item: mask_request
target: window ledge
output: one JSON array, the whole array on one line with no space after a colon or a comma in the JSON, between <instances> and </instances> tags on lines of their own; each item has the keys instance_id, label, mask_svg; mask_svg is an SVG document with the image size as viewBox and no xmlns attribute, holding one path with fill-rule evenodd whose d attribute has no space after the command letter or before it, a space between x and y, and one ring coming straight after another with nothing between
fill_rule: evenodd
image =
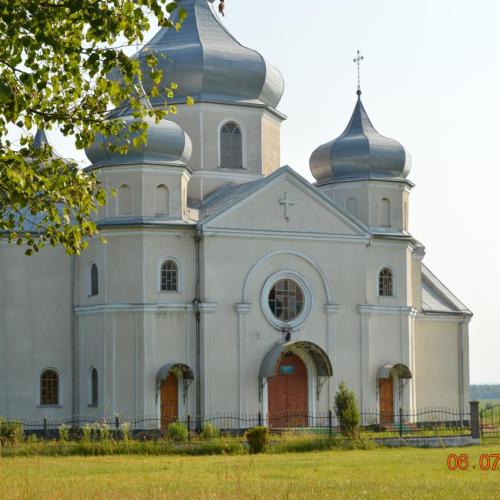
<instances>
[{"instance_id":1,"label":"window ledge","mask_svg":"<svg viewBox=\"0 0 500 500\"><path fill-rule=\"evenodd\" d=\"M39 404L38 403L37 408L63 408L63 405L61 404L50 405L46 404Z\"/></svg>"},{"instance_id":2,"label":"window ledge","mask_svg":"<svg viewBox=\"0 0 500 500\"><path fill-rule=\"evenodd\" d=\"M182 292L178 290L173 290L171 291L158 291L158 293L163 295L172 294L179 294Z\"/></svg>"}]
</instances>

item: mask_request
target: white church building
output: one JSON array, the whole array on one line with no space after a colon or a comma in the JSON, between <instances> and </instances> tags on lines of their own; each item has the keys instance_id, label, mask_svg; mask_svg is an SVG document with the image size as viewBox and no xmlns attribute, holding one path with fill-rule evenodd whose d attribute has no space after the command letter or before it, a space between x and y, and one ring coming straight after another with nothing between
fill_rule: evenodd
<instances>
[{"instance_id":1,"label":"white church building","mask_svg":"<svg viewBox=\"0 0 500 500\"><path fill-rule=\"evenodd\" d=\"M277 109L284 90L283 76L256 51L243 46L222 26L208 0L180 0L189 15L179 32L161 29L145 49L159 54L166 84L173 81L196 102L188 107L182 94L175 100L179 112L148 128L148 144L121 155L103 147L102 138L85 152L105 189L118 191L96 218L107 245L95 238L80 256L67 256L62 248L46 248L30 258L18 246L0 241L0 416L40 419L74 415L135 417L150 416L163 424L192 415L208 416L226 412L274 417L288 414L313 416L332 409L336 389L342 380L355 392L361 408L390 423L402 408L405 413L433 406L467 410L469 381L469 324L472 314L424 264L425 248L410 232L410 156L399 143L376 132L358 94L350 120L342 135L313 151L309 164L316 183L311 183L287 166L280 166L280 126L286 117ZM36 140L48 140L41 130Z\"/></svg>"}]
</instances>

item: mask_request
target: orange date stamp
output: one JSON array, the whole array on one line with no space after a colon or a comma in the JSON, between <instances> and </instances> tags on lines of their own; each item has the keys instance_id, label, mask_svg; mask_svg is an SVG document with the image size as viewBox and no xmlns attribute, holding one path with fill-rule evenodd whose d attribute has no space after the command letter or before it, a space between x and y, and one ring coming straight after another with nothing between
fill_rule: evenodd
<instances>
[{"instance_id":1,"label":"orange date stamp","mask_svg":"<svg viewBox=\"0 0 500 500\"><path fill-rule=\"evenodd\" d=\"M477 462L470 458L469 454L449 454L447 460L447 466L449 471L466 471L468 470L479 469L483 471L500 471L500 453L496 454L481 454Z\"/></svg>"}]
</instances>

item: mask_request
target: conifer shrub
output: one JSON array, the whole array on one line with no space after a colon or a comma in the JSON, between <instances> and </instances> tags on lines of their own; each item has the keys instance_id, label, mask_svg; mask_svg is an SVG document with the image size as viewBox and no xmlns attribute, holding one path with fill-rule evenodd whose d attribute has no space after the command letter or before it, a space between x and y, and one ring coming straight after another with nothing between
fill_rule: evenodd
<instances>
[{"instance_id":1,"label":"conifer shrub","mask_svg":"<svg viewBox=\"0 0 500 500\"><path fill-rule=\"evenodd\" d=\"M341 381L337 392L335 396L335 412L339 420L342 434L347 437L354 439L359 438L359 433L360 415L356 399L354 392L348 389L344 381Z\"/></svg>"},{"instance_id":2,"label":"conifer shrub","mask_svg":"<svg viewBox=\"0 0 500 500\"><path fill-rule=\"evenodd\" d=\"M255 454L262 453L265 449L270 440L270 436L269 429L263 426L256 426L246 432L246 439L248 443L250 449L250 453Z\"/></svg>"},{"instance_id":3,"label":"conifer shrub","mask_svg":"<svg viewBox=\"0 0 500 500\"><path fill-rule=\"evenodd\" d=\"M170 440L178 442L182 442L187 440L189 435L188 429L186 425L179 422L175 422L168 425L167 431L167 435Z\"/></svg>"}]
</instances>

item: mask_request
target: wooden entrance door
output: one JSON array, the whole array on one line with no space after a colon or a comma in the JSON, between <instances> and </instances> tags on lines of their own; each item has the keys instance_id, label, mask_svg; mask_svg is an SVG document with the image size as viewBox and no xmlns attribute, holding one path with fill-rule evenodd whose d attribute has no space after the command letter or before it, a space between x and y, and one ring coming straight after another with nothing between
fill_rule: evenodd
<instances>
[{"instance_id":1,"label":"wooden entrance door","mask_svg":"<svg viewBox=\"0 0 500 500\"><path fill-rule=\"evenodd\" d=\"M162 381L160 390L161 406L161 427L166 428L171 423L176 421L178 416L178 380L175 374L171 372L166 379Z\"/></svg>"},{"instance_id":2,"label":"wooden entrance door","mask_svg":"<svg viewBox=\"0 0 500 500\"><path fill-rule=\"evenodd\" d=\"M393 392L393 381L392 377L387 379L379 379L379 388L380 410L380 422L383 426L383 424L392 424L394 421L394 415Z\"/></svg>"},{"instance_id":3,"label":"wooden entrance door","mask_svg":"<svg viewBox=\"0 0 500 500\"><path fill-rule=\"evenodd\" d=\"M308 403L307 376L307 370L303 361L296 355L288 353L284 355L279 364L276 375L269 380L268 385L268 405L269 423L271 427L298 427L307 425Z\"/></svg>"}]
</instances>

